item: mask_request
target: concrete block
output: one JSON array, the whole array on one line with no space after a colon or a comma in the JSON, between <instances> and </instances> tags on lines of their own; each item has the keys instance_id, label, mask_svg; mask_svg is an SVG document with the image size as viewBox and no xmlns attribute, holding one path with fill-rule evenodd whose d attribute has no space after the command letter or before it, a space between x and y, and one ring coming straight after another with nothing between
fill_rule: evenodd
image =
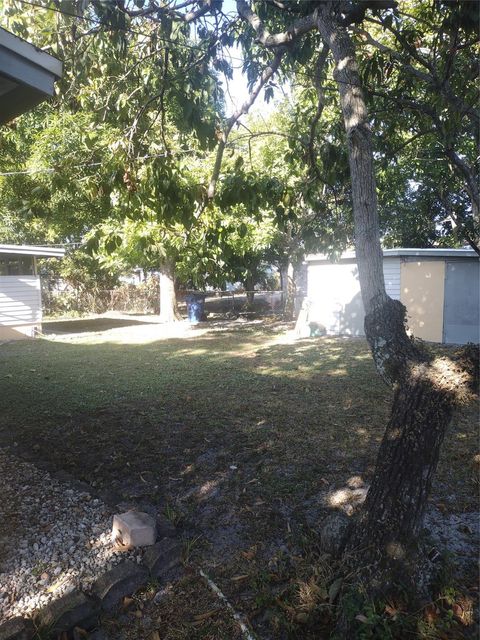
<instances>
[{"instance_id":1,"label":"concrete block","mask_svg":"<svg viewBox=\"0 0 480 640\"><path fill-rule=\"evenodd\" d=\"M33 624L31 620L20 618L22 617L16 617L6 621L0 625L0 640L32 640L34 636L35 632Z\"/></svg>"},{"instance_id":2,"label":"concrete block","mask_svg":"<svg viewBox=\"0 0 480 640\"><path fill-rule=\"evenodd\" d=\"M181 560L182 547L180 543L170 538L165 538L147 549L144 556L143 561L148 568L152 576L156 578L160 578L169 570L180 564Z\"/></svg>"},{"instance_id":3,"label":"concrete block","mask_svg":"<svg viewBox=\"0 0 480 640\"><path fill-rule=\"evenodd\" d=\"M48 628L51 633L58 634L72 630L76 626L83 628L88 629L96 624L98 615L98 605L93 601L80 591L75 589L58 599L52 602L39 612L37 619L39 626Z\"/></svg>"},{"instance_id":4,"label":"concrete block","mask_svg":"<svg viewBox=\"0 0 480 640\"><path fill-rule=\"evenodd\" d=\"M124 596L130 595L146 584L148 577L148 571L145 567L126 560L125 562L117 565L97 579L92 588L92 593L100 599L102 608L107 611L113 611Z\"/></svg>"},{"instance_id":5,"label":"concrete block","mask_svg":"<svg viewBox=\"0 0 480 640\"><path fill-rule=\"evenodd\" d=\"M129 511L121 514L117 514L113 516L112 538L115 540L119 539L123 544L137 547L153 545L156 540L156 526L155 519L145 512Z\"/></svg>"}]
</instances>

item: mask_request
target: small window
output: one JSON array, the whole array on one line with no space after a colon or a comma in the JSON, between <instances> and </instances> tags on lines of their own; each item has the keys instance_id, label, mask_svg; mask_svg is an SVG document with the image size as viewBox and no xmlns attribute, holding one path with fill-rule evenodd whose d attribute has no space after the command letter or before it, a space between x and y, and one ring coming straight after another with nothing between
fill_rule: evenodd
<instances>
[{"instance_id":1,"label":"small window","mask_svg":"<svg viewBox=\"0 0 480 640\"><path fill-rule=\"evenodd\" d=\"M27 256L5 255L0 255L0 276L15 276L34 275L34 270L33 257Z\"/></svg>"}]
</instances>

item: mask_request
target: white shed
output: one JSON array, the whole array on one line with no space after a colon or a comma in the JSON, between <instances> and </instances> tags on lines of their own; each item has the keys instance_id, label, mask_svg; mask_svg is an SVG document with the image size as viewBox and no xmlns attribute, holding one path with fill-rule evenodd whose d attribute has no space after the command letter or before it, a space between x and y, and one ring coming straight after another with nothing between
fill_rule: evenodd
<instances>
[{"instance_id":1,"label":"white shed","mask_svg":"<svg viewBox=\"0 0 480 640\"><path fill-rule=\"evenodd\" d=\"M0 340L7 340L34 337L36 333L41 330L42 316L42 309L40 279L37 270L37 258L60 258L64 256L65 250L60 248L41 246L15 245L0 244Z\"/></svg>"},{"instance_id":2,"label":"white shed","mask_svg":"<svg viewBox=\"0 0 480 640\"><path fill-rule=\"evenodd\" d=\"M423 340L453 344L479 341L479 320L480 262L476 253L471 249L435 248L422 249L408 248L383 250L383 268L387 293L391 298L400 300L407 307L407 321L412 334ZM307 296L310 303L309 320L324 326L327 334L364 335L364 309L361 297L357 266L354 251L343 254L338 262L333 262L323 255L311 255L307 257Z\"/></svg>"}]
</instances>

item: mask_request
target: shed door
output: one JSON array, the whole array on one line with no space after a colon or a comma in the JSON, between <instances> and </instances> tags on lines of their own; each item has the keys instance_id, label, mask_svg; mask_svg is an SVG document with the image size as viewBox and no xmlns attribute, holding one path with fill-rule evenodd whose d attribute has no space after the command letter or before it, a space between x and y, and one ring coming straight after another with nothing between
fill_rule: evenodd
<instances>
[{"instance_id":1,"label":"shed door","mask_svg":"<svg viewBox=\"0 0 480 640\"><path fill-rule=\"evenodd\" d=\"M475 259L467 262L453 261L446 263L444 309L444 342L463 344L470 342L478 343L480 336L480 314L479 310L480 298L480 262Z\"/></svg>"}]
</instances>

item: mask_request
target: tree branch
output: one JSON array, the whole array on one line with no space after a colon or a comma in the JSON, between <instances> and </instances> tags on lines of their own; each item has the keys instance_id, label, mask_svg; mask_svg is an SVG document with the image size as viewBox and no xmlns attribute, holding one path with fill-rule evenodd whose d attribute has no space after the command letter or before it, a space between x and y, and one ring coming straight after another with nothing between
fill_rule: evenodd
<instances>
[{"instance_id":1,"label":"tree branch","mask_svg":"<svg viewBox=\"0 0 480 640\"><path fill-rule=\"evenodd\" d=\"M463 212L459 211L458 213L454 211L452 206L447 196L440 187L439 194L440 198L444 207L454 224L458 229L459 234L463 237L474 251L480 256L480 249L477 242L472 237L466 226Z\"/></svg>"},{"instance_id":2,"label":"tree branch","mask_svg":"<svg viewBox=\"0 0 480 640\"><path fill-rule=\"evenodd\" d=\"M257 35L257 41L267 48L273 48L287 45L300 36L316 28L316 22L315 13L313 13L294 21L284 33L270 34L257 14L253 12L245 0L236 0L238 13L244 21L248 22Z\"/></svg>"},{"instance_id":3,"label":"tree branch","mask_svg":"<svg viewBox=\"0 0 480 640\"><path fill-rule=\"evenodd\" d=\"M279 68L282 57L285 52L285 48L279 48L276 52L271 64L264 69L261 76L253 88L247 99L237 111L228 119L221 135L214 166L209 186L207 192L207 197L210 201L214 197L216 186L220 172L224 151L232 128L242 115L246 114L255 101L264 85L268 82Z\"/></svg>"},{"instance_id":4,"label":"tree branch","mask_svg":"<svg viewBox=\"0 0 480 640\"><path fill-rule=\"evenodd\" d=\"M185 13L181 13L180 9L199 3L198 0L189 0L176 6L171 6L164 4L151 3L147 8L138 10L131 10L126 8L123 2L118 2L117 4L120 10L132 18L141 17L148 17L157 23L157 15L161 14L169 16L173 19L187 23L190 23L210 12L214 7L214 0L206 0L196 9Z\"/></svg>"},{"instance_id":5,"label":"tree branch","mask_svg":"<svg viewBox=\"0 0 480 640\"><path fill-rule=\"evenodd\" d=\"M458 173L464 177L466 185L466 189L471 200L472 207L472 211L474 218L477 223L479 222L480 204L480 190L478 180L478 176L473 168L451 148L445 148L445 155L456 168Z\"/></svg>"},{"instance_id":6,"label":"tree branch","mask_svg":"<svg viewBox=\"0 0 480 640\"><path fill-rule=\"evenodd\" d=\"M402 66L408 72L440 92L447 102L451 104L461 115L466 115L469 119L477 135L480 127L480 118L478 114L474 109L455 94L447 78L441 79L438 77L434 66L419 55L417 51L410 46L396 29L386 27L383 22L371 19L369 21L389 29L397 38L398 41L406 48L408 52L416 61L427 69L429 73L421 71L405 61L401 54L373 38L367 31L357 27L354 31L365 38L367 42L382 52L388 54Z\"/></svg>"},{"instance_id":7,"label":"tree branch","mask_svg":"<svg viewBox=\"0 0 480 640\"><path fill-rule=\"evenodd\" d=\"M318 168L316 165L316 160L314 147L314 143L317 125L321 117L325 104L325 96L323 88L323 75L329 51L329 46L325 43L318 57L315 72L314 82L318 98L317 108L310 126L310 132L308 146L308 152L311 168L320 178Z\"/></svg>"},{"instance_id":8,"label":"tree branch","mask_svg":"<svg viewBox=\"0 0 480 640\"><path fill-rule=\"evenodd\" d=\"M231 142L227 143L226 147L234 147L237 141L245 139L251 140L251 139L264 136L277 136L297 141L302 145L302 141L296 136L290 135L282 132L272 131L248 132L250 133L237 136Z\"/></svg>"}]
</instances>

